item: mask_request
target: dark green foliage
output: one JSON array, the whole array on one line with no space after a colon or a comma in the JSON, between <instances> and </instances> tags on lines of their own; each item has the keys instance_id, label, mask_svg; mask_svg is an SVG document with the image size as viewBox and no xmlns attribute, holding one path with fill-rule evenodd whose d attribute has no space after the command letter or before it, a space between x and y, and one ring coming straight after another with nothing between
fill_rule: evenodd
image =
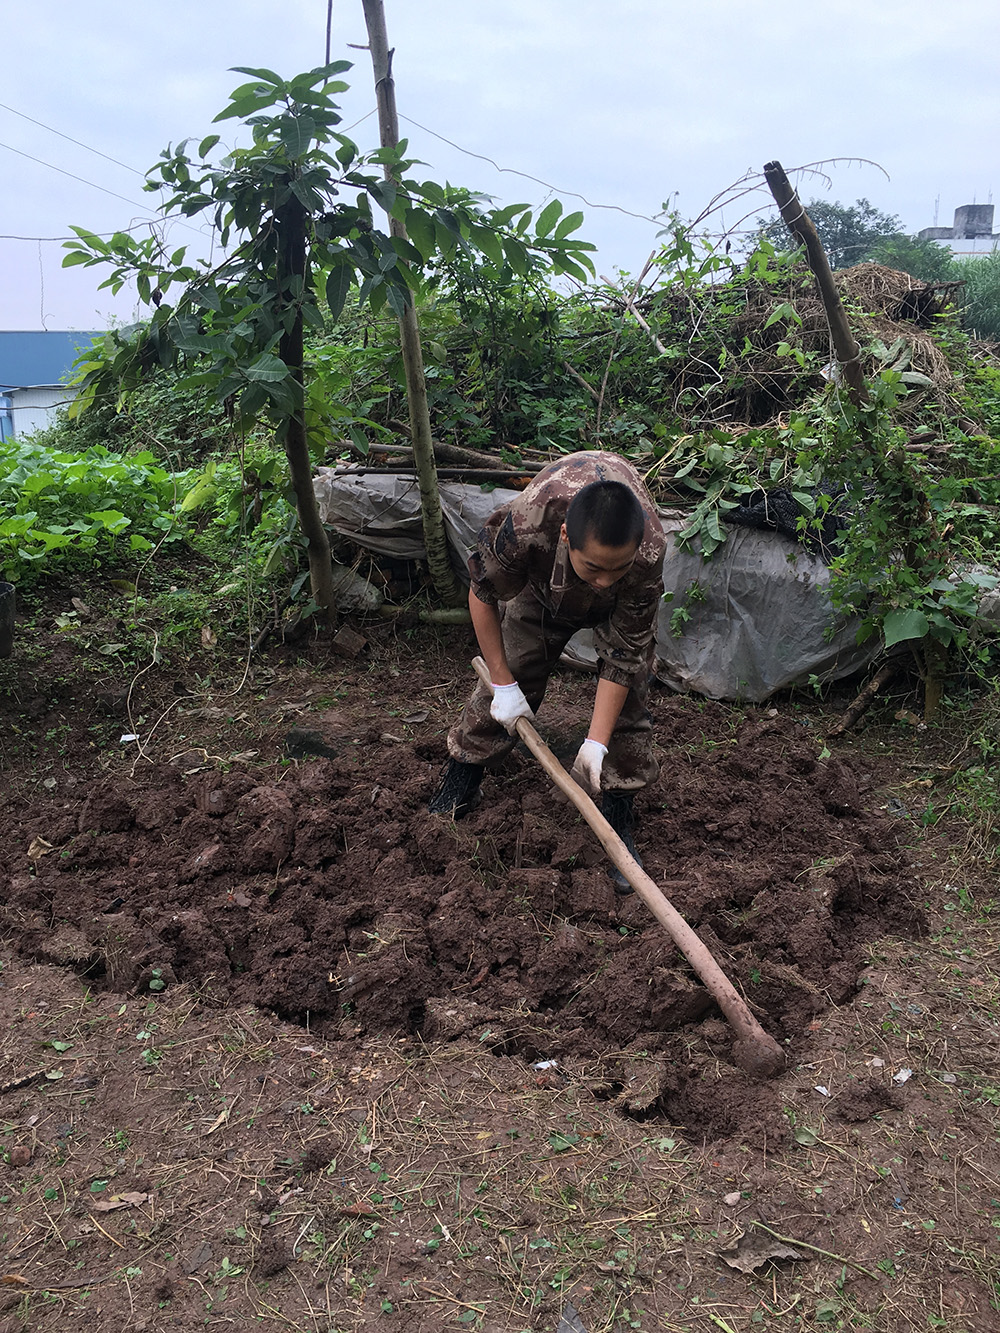
<instances>
[{"instance_id":1,"label":"dark green foliage","mask_svg":"<svg viewBox=\"0 0 1000 1333\"><path fill-rule=\"evenodd\" d=\"M861 198L852 206L844 206L839 203L813 199L804 205L825 247L832 269L842 268L873 258L876 246L885 238L899 236L903 230L900 218L880 212L867 199ZM791 236L783 221L779 218L762 226L762 233L777 247L787 249L792 247Z\"/></svg>"},{"instance_id":2,"label":"dark green foliage","mask_svg":"<svg viewBox=\"0 0 1000 1333\"><path fill-rule=\"evenodd\" d=\"M958 275L951 251L931 239L900 234L881 239L873 246L869 257L876 262L910 275L924 282L933 283L954 280Z\"/></svg>"},{"instance_id":3,"label":"dark green foliage","mask_svg":"<svg viewBox=\"0 0 1000 1333\"><path fill-rule=\"evenodd\" d=\"M237 88L216 120L242 119L252 128L253 143L213 162L219 136L207 136L192 157L185 142L163 152L147 188L170 190L161 211L191 217L209 214L225 258L213 268L188 261L186 247L166 256L157 240L119 232L108 241L78 227L64 265L110 265L113 273L104 284L116 292L129 281L152 311L146 324L113 333L79 365L80 395L73 414L83 411L96 396L130 391L159 366L182 372L181 389L205 387L248 425L262 415L276 427L280 439L303 404L297 364L282 361L284 343L299 320L313 332L340 318L355 288L359 305L400 314L421 288L423 268L433 260L480 252L491 262L523 275L536 271L585 279L592 270L589 244L569 237L583 219L552 201L534 221L526 206L498 211L432 183L407 179L406 142L365 155L336 128L341 118L333 96L347 87L333 78L351 66L340 61L284 81L268 70L239 69L252 78ZM392 237L377 227L372 204L406 224L410 240ZM298 263L286 251L292 235L302 234L304 251ZM384 179L383 165L392 167L394 180Z\"/></svg>"}]
</instances>

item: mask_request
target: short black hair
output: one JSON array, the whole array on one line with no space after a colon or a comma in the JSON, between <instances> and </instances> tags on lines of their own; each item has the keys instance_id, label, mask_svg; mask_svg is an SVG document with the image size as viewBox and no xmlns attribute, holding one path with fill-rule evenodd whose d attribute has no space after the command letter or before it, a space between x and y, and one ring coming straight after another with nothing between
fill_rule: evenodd
<instances>
[{"instance_id":1,"label":"short black hair","mask_svg":"<svg viewBox=\"0 0 1000 1333\"><path fill-rule=\"evenodd\" d=\"M645 528L645 513L635 493L624 483L611 480L598 480L587 485L578 492L569 505L565 520L566 532L570 547L578 551L591 539L610 547L638 546L642 540Z\"/></svg>"}]
</instances>

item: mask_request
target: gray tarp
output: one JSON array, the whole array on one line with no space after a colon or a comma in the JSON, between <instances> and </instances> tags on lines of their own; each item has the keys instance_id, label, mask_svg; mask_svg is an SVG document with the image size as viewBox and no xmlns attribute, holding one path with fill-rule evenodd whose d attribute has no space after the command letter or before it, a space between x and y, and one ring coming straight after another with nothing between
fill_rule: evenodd
<instances>
[{"instance_id":1,"label":"gray tarp","mask_svg":"<svg viewBox=\"0 0 1000 1333\"><path fill-rule=\"evenodd\" d=\"M676 511L660 511L668 543L664 567L664 590L674 596L662 604L658 617L655 670L660 680L677 691L691 691L713 698L761 702L775 691L816 678L827 681L850 675L867 665L881 648L876 635L862 648L855 643L856 623L834 615L828 595L829 570L822 560L791 540L774 533L744 528L731 528L726 544L708 561L676 545L676 536L686 525L687 517ZM401 558L424 558L418 489L415 479L396 475L356 474L321 468L314 483L324 522L368 550ZM506 488L485 492L475 485L443 482L440 487L447 532L457 565L464 573L467 556L485 519L497 507L518 494ZM581 666L597 663L588 631L576 635L568 648L568 657ZM690 616L679 635L670 633L671 616L682 606Z\"/></svg>"}]
</instances>

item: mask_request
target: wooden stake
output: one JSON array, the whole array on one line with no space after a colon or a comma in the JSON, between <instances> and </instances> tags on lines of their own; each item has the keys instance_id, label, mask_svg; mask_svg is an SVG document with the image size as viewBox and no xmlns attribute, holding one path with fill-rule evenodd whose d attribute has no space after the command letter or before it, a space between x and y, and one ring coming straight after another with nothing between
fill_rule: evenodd
<instances>
[{"instance_id":1,"label":"wooden stake","mask_svg":"<svg viewBox=\"0 0 1000 1333\"><path fill-rule=\"evenodd\" d=\"M860 363L860 349L851 331L826 253L815 227L779 162L774 161L764 165L764 174L784 221L793 235L805 248L808 262L816 280L825 308L836 355L853 402L858 405L868 400L868 391Z\"/></svg>"},{"instance_id":2,"label":"wooden stake","mask_svg":"<svg viewBox=\"0 0 1000 1333\"><path fill-rule=\"evenodd\" d=\"M463 598L450 559L437 481L419 329L414 302L409 296L399 323L410 420L410 431L417 468L424 538L428 567L436 593L448 605L458 604ZM362 0L374 73L381 147L396 147L399 137L390 51L388 47L383 0ZM389 235L406 239L406 230L402 222L389 216ZM392 170L388 164L383 168L386 179L392 179Z\"/></svg>"}]
</instances>

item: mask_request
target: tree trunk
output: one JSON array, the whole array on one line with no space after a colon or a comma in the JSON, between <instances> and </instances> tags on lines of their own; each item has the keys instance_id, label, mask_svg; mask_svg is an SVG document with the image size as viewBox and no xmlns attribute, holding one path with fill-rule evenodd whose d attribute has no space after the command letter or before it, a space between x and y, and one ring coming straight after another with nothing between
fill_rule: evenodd
<instances>
[{"instance_id":1,"label":"tree trunk","mask_svg":"<svg viewBox=\"0 0 1000 1333\"><path fill-rule=\"evenodd\" d=\"M429 570L435 591L445 604L457 604L463 597L450 561L436 472L418 323L413 300L408 296L404 312L399 321L402 354L406 379L411 435L420 493L423 532ZM398 141L398 124L391 67L391 54L388 49L383 0L362 0L374 72L381 146L394 147ZM390 236L406 238L405 228L399 220L389 217ZM384 168L387 179L393 178L390 166Z\"/></svg>"},{"instance_id":2,"label":"tree trunk","mask_svg":"<svg viewBox=\"0 0 1000 1333\"><path fill-rule=\"evenodd\" d=\"M304 411L304 344L301 302L287 296L295 279L304 280L306 263L305 215L300 201L293 197L281 209L277 218L279 235L277 273L279 291L286 306L295 304L295 318L280 340L279 355L290 371L293 383L294 409L288 421L283 442L295 497L300 526L306 541L312 594L327 620L331 621L337 610L329 542L319 511L314 490Z\"/></svg>"}]
</instances>

